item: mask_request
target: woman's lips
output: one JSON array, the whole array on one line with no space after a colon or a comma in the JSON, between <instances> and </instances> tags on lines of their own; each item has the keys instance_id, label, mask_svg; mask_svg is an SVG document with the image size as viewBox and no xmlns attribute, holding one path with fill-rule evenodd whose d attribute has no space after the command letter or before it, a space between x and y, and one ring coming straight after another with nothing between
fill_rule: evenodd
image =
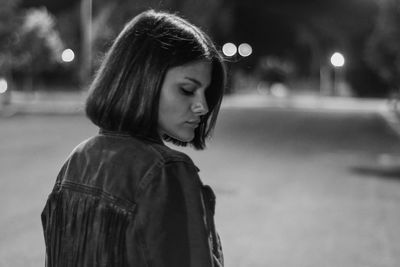
<instances>
[{"instance_id":1,"label":"woman's lips","mask_svg":"<svg viewBox=\"0 0 400 267\"><path fill-rule=\"evenodd\" d=\"M198 120L194 120L196 121L188 121L185 123L194 128L197 128L199 125L200 121Z\"/></svg>"}]
</instances>

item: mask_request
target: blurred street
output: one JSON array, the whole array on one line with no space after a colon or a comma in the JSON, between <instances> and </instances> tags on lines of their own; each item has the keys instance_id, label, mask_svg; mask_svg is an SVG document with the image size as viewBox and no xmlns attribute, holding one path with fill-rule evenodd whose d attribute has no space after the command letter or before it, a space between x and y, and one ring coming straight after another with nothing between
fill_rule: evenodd
<instances>
[{"instance_id":1,"label":"blurred street","mask_svg":"<svg viewBox=\"0 0 400 267\"><path fill-rule=\"evenodd\" d=\"M304 102L275 101L273 104L251 98L246 102L244 98L232 97L223 106L214 136L208 148L203 152L181 149L190 155L199 168L203 182L212 186L217 196L216 224L222 239L225 256L225 267L400 267L400 139L381 114L382 102L367 103L354 110L355 103L344 101L342 106L326 101L311 108ZM79 112L62 115L24 114L0 117L0 167L1 171L0 190L0 267L44 266L44 244L40 219L40 213L53 184L59 169L67 155L78 143L96 133L97 129Z\"/></svg>"}]
</instances>

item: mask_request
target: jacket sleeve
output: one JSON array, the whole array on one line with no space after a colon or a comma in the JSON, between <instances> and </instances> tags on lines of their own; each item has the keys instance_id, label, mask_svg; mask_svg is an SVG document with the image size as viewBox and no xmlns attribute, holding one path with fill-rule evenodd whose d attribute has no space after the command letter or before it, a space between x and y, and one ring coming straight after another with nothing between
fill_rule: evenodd
<instances>
[{"instance_id":1,"label":"jacket sleeve","mask_svg":"<svg viewBox=\"0 0 400 267\"><path fill-rule=\"evenodd\" d=\"M184 162L167 163L161 168L159 173L154 175L146 187L142 192L138 205L137 215L138 221L138 226L137 230L140 234L141 244L145 258L149 266L160 267L175 267L179 266L198 267L205 267L212 266L212 259L206 222L202 198L201 183L194 165Z\"/></svg>"}]
</instances>

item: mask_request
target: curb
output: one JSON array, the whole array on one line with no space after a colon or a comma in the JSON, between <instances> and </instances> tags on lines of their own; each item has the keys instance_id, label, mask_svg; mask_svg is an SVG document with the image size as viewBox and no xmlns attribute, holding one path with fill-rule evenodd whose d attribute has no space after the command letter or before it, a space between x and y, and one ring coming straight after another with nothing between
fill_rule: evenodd
<instances>
[{"instance_id":1,"label":"curb","mask_svg":"<svg viewBox=\"0 0 400 267\"><path fill-rule=\"evenodd\" d=\"M56 115L54 116L61 115L80 115L84 114L84 108L80 105L53 105L49 106L43 105L34 105L36 106L29 105L25 106L21 105L15 106L17 105L11 105L0 110L0 117L5 117L5 118L14 116L19 115Z\"/></svg>"},{"instance_id":2,"label":"curb","mask_svg":"<svg viewBox=\"0 0 400 267\"><path fill-rule=\"evenodd\" d=\"M38 91L33 93L13 92L11 99L11 103L6 105L0 105L0 117L11 117L17 115L67 115L84 114L84 106L85 92L42 92Z\"/></svg>"},{"instance_id":3,"label":"curb","mask_svg":"<svg viewBox=\"0 0 400 267\"><path fill-rule=\"evenodd\" d=\"M310 95L305 95L291 96L282 98L259 94L236 94L225 96L220 109L251 108L267 108L301 110L320 112L341 112L364 113L378 113L387 123L392 130L400 137L400 117L386 99L362 99L335 97L329 97ZM74 98L70 98L65 101L43 101L19 102L4 106L0 106L0 117L6 118L18 115L84 115L84 105L82 100L79 96Z\"/></svg>"},{"instance_id":4,"label":"curb","mask_svg":"<svg viewBox=\"0 0 400 267\"><path fill-rule=\"evenodd\" d=\"M400 120L399 115L394 111L389 109L385 112L380 112L380 114L385 121L386 121L388 125L396 134L400 139Z\"/></svg>"},{"instance_id":5,"label":"curb","mask_svg":"<svg viewBox=\"0 0 400 267\"><path fill-rule=\"evenodd\" d=\"M395 111L394 109L386 99L361 99L334 97L314 96L306 95L294 96L283 98L278 98L265 95L255 94L237 94L235 95L229 95L224 98L221 108L224 109L247 108L267 108L280 109L280 108L296 110L302 110L318 112L340 112L363 113L370 113L379 114L400 139L400 114Z\"/></svg>"},{"instance_id":6,"label":"curb","mask_svg":"<svg viewBox=\"0 0 400 267\"><path fill-rule=\"evenodd\" d=\"M247 94L245 95L230 95L223 98L222 108L283 108L298 109L322 111L345 112L380 112L389 110L386 100L378 99L362 99L338 97L331 97L303 95L280 98L257 94Z\"/></svg>"}]
</instances>

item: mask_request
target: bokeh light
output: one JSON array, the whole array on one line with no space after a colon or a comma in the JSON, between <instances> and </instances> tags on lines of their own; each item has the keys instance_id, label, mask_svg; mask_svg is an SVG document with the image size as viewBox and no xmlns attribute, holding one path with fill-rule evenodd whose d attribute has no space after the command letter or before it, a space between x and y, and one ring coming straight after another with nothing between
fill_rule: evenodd
<instances>
[{"instance_id":1,"label":"bokeh light","mask_svg":"<svg viewBox=\"0 0 400 267\"><path fill-rule=\"evenodd\" d=\"M335 52L331 57L331 64L335 67L341 67L345 64L345 60L343 55L340 53L339 52Z\"/></svg>"},{"instance_id":2,"label":"bokeh light","mask_svg":"<svg viewBox=\"0 0 400 267\"><path fill-rule=\"evenodd\" d=\"M235 44L231 43L225 43L222 48L222 51L224 55L230 57L234 56L237 52L237 48Z\"/></svg>"},{"instance_id":3,"label":"bokeh light","mask_svg":"<svg viewBox=\"0 0 400 267\"><path fill-rule=\"evenodd\" d=\"M238 50L239 54L243 57L246 57L251 55L252 53L252 47L247 43L243 43L239 45Z\"/></svg>"},{"instance_id":4,"label":"bokeh light","mask_svg":"<svg viewBox=\"0 0 400 267\"><path fill-rule=\"evenodd\" d=\"M72 62L74 60L75 56L74 52L72 51L74 50L69 49L65 49L62 53L62 60L65 62Z\"/></svg>"},{"instance_id":5,"label":"bokeh light","mask_svg":"<svg viewBox=\"0 0 400 267\"><path fill-rule=\"evenodd\" d=\"M289 92L287 87L282 83L275 83L271 85L270 89L271 95L275 96L276 97L280 97L282 98L287 96Z\"/></svg>"},{"instance_id":6,"label":"bokeh light","mask_svg":"<svg viewBox=\"0 0 400 267\"><path fill-rule=\"evenodd\" d=\"M7 81L3 78L0 78L0 94L2 94L6 92L8 87Z\"/></svg>"}]
</instances>

